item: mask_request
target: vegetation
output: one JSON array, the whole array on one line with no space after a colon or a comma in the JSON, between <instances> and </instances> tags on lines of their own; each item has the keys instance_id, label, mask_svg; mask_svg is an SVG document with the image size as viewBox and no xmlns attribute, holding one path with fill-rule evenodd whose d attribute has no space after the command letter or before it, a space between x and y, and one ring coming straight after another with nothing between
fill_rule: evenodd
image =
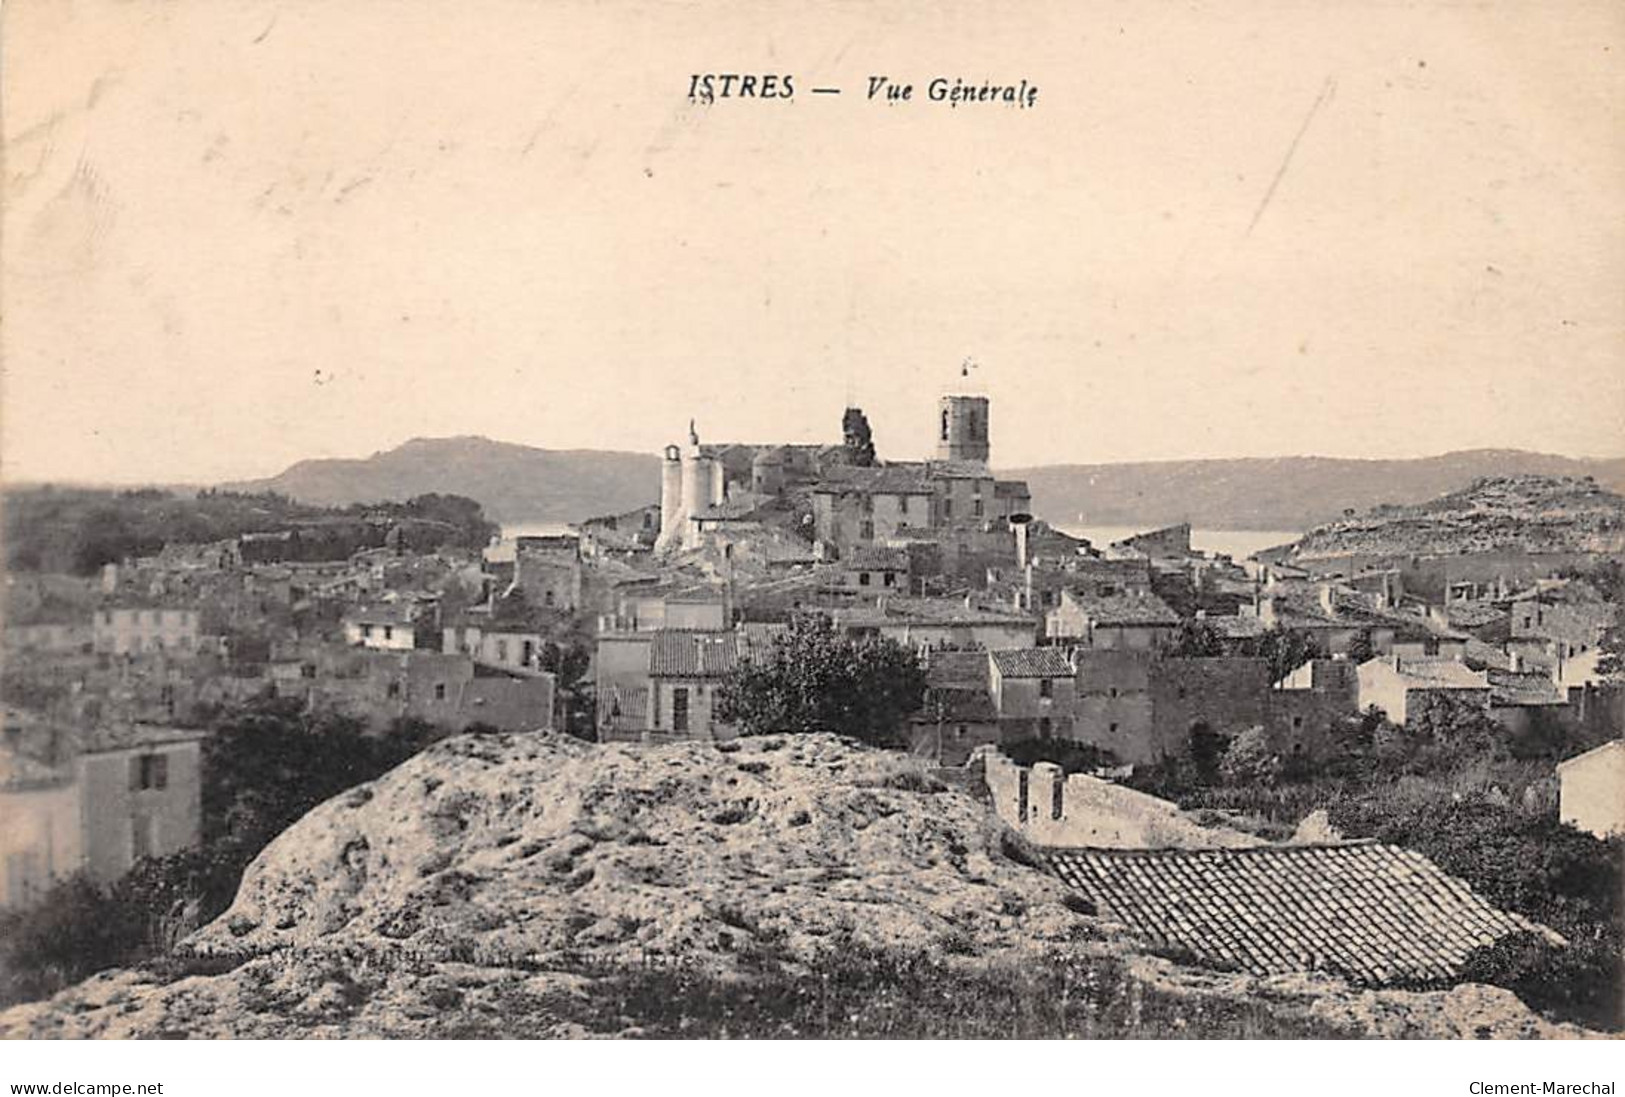
<instances>
[{"instance_id":1,"label":"vegetation","mask_svg":"<svg viewBox=\"0 0 1625 1097\"><path fill-rule=\"evenodd\" d=\"M1214 657L1227 655L1260 658L1268 663L1272 681L1278 681L1314 658L1317 652L1313 639L1303 631L1271 627L1258 636L1227 640L1208 620L1188 619L1181 624L1165 654L1178 657Z\"/></svg>"},{"instance_id":2,"label":"vegetation","mask_svg":"<svg viewBox=\"0 0 1625 1097\"><path fill-rule=\"evenodd\" d=\"M1136 771L1132 784L1192 809L1214 809L1251 816L1257 829L1284 838L1306 814L1324 809L1332 826L1348 838L1372 838L1419 851L1493 902L1555 929L1569 944L1556 950L1537 937L1502 942L1473 956L1466 977L1508 987L1530 1005L1555 1017L1609 1030L1625 1027L1625 1007L1619 995L1625 951L1625 839L1601 840L1558 823L1552 765L1592 744L1538 731L1514 737L1481 710L1441 696L1415 703L1406 727L1397 727L1375 710L1347 721L1334 738L1331 755L1310 768L1296 758L1274 756L1262 736L1247 732L1216 744L1192 741L1187 756Z\"/></svg>"},{"instance_id":3,"label":"vegetation","mask_svg":"<svg viewBox=\"0 0 1625 1097\"><path fill-rule=\"evenodd\" d=\"M926 685L925 670L915 654L895 643L878 637L853 639L836 630L826 618L803 614L792 620L788 632L778 637L766 657L741 663L723 684L718 696L718 719L738 726L743 734L804 733L826 732L851 736L874 746L897 746L907 717L922 707Z\"/></svg>"},{"instance_id":4,"label":"vegetation","mask_svg":"<svg viewBox=\"0 0 1625 1097\"><path fill-rule=\"evenodd\" d=\"M152 489L121 491L42 488L6 492L3 518L7 569L18 571L44 571L90 575L107 563L158 552L167 544L203 544L258 533L293 531L298 535L277 549L279 556L297 560L343 559L362 548L381 547L393 529L402 546L428 552L441 547L480 548L499 530L485 519L478 502L458 496L429 494L398 502L330 508L302 504L274 493L244 494L209 489L190 496Z\"/></svg>"},{"instance_id":5,"label":"vegetation","mask_svg":"<svg viewBox=\"0 0 1625 1097\"><path fill-rule=\"evenodd\" d=\"M1098 770L1115 768L1120 765L1118 758L1109 750L1073 740L1051 738L1047 739L1033 738L999 745L1000 752L1020 766L1026 767L1041 761L1059 765L1066 774L1093 773Z\"/></svg>"},{"instance_id":6,"label":"vegetation","mask_svg":"<svg viewBox=\"0 0 1625 1097\"><path fill-rule=\"evenodd\" d=\"M60 882L33 908L0 914L0 1004L40 998L108 967L134 965L164 955L182 935L221 914L231 903L245 868L270 841L316 805L349 788L380 776L443 734L440 728L417 720L396 721L383 735L368 735L363 723L343 716L305 714L298 701L266 695L220 715L204 747L202 843L198 849L139 862L126 876L104 890L81 876Z\"/></svg>"}]
</instances>

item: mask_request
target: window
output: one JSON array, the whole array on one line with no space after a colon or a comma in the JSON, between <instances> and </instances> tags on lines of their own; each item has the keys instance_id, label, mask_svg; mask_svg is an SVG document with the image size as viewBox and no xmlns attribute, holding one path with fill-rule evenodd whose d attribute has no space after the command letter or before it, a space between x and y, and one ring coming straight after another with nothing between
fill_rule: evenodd
<instances>
[{"instance_id":1,"label":"window","mask_svg":"<svg viewBox=\"0 0 1625 1097\"><path fill-rule=\"evenodd\" d=\"M447 693L447 689L445 683L436 683L434 686L434 698L438 701L442 701L446 699Z\"/></svg>"},{"instance_id":2,"label":"window","mask_svg":"<svg viewBox=\"0 0 1625 1097\"><path fill-rule=\"evenodd\" d=\"M547 589L544 594L544 603L548 606L553 606L555 603L555 597L553 589Z\"/></svg>"},{"instance_id":3,"label":"window","mask_svg":"<svg viewBox=\"0 0 1625 1097\"><path fill-rule=\"evenodd\" d=\"M363 624L359 626L361 635L364 639L370 639L372 635L372 626L369 624Z\"/></svg>"},{"instance_id":4,"label":"window","mask_svg":"<svg viewBox=\"0 0 1625 1097\"><path fill-rule=\"evenodd\" d=\"M875 535L875 529L873 521L866 520L861 523L860 530L860 538L867 540L872 540Z\"/></svg>"},{"instance_id":5,"label":"window","mask_svg":"<svg viewBox=\"0 0 1625 1097\"><path fill-rule=\"evenodd\" d=\"M1113 686L1108 688L1108 696L1114 699L1119 696L1119 691L1117 687Z\"/></svg>"},{"instance_id":6,"label":"window","mask_svg":"<svg viewBox=\"0 0 1625 1097\"><path fill-rule=\"evenodd\" d=\"M1039 681L1039 694L1041 698L1052 698L1054 693L1054 679L1044 678Z\"/></svg>"},{"instance_id":7,"label":"window","mask_svg":"<svg viewBox=\"0 0 1625 1097\"><path fill-rule=\"evenodd\" d=\"M1038 722L1038 733L1039 737L1045 739L1050 738L1052 731L1052 720L1048 717L1041 717Z\"/></svg>"},{"instance_id":8,"label":"window","mask_svg":"<svg viewBox=\"0 0 1625 1097\"><path fill-rule=\"evenodd\" d=\"M944 519L951 519L953 516L953 500L945 498L943 501L943 515Z\"/></svg>"},{"instance_id":9,"label":"window","mask_svg":"<svg viewBox=\"0 0 1625 1097\"><path fill-rule=\"evenodd\" d=\"M683 733L689 730L690 717L689 708L689 689L682 687L673 689L673 700L672 723L674 732Z\"/></svg>"},{"instance_id":10,"label":"window","mask_svg":"<svg viewBox=\"0 0 1625 1097\"><path fill-rule=\"evenodd\" d=\"M1300 715L1295 715L1292 719L1292 727L1295 729L1301 729L1303 725L1303 717Z\"/></svg>"},{"instance_id":11,"label":"window","mask_svg":"<svg viewBox=\"0 0 1625 1097\"><path fill-rule=\"evenodd\" d=\"M871 573L866 571L859 573L858 580L860 586L867 586L871 585Z\"/></svg>"},{"instance_id":12,"label":"window","mask_svg":"<svg viewBox=\"0 0 1625 1097\"><path fill-rule=\"evenodd\" d=\"M383 639L387 642L393 640L394 634L393 626L385 625L383 628Z\"/></svg>"},{"instance_id":13,"label":"window","mask_svg":"<svg viewBox=\"0 0 1625 1097\"><path fill-rule=\"evenodd\" d=\"M400 683L397 681L391 681L387 684L386 691L387 697L391 699L396 699L400 697L401 693Z\"/></svg>"},{"instance_id":14,"label":"window","mask_svg":"<svg viewBox=\"0 0 1625 1097\"><path fill-rule=\"evenodd\" d=\"M895 587L896 583L896 574L891 572L886 572L884 575L884 586L889 587Z\"/></svg>"},{"instance_id":15,"label":"window","mask_svg":"<svg viewBox=\"0 0 1625 1097\"><path fill-rule=\"evenodd\" d=\"M909 504L910 500L907 495L902 495L898 497L898 511L901 516L907 517L909 510Z\"/></svg>"},{"instance_id":16,"label":"window","mask_svg":"<svg viewBox=\"0 0 1625 1097\"><path fill-rule=\"evenodd\" d=\"M1052 783L1052 791L1051 818L1058 821L1063 817L1064 797L1064 778Z\"/></svg>"},{"instance_id":17,"label":"window","mask_svg":"<svg viewBox=\"0 0 1625 1097\"><path fill-rule=\"evenodd\" d=\"M1110 722L1108 730L1112 733L1116 733L1119 728L1119 724L1116 722Z\"/></svg>"},{"instance_id":18,"label":"window","mask_svg":"<svg viewBox=\"0 0 1625 1097\"><path fill-rule=\"evenodd\" d=\"M965 738L968 730L966 724L957 724L955 730L956 738L963 740Z\"/></svg>"},{"instance_id":19,"label":"window","mask_svg":"<svg viewBox=\"0 0 1625 1097\"><path fill-rule=\"evenodd\" d=\"M946 408L941 411L941 429L940 438L943 442L949 440L949 412Z\"/></svg>"},{"instance_id":20,"label":"window","mask_svg":"<svg viewBox=\"0 0 1625 1097\"><path fill-rule=\"evenodd\" d=\"M129 787L132 791L159 790L167 788L167 756L159 752L135 756L130 759L129 780Z\"/></svg>"},{"instance_id":21,"label":"window","mask_svg":"<svg viewBox=\"0 0 1625 1097\"><path fill-rule=\"evenodd\" d=\"M982 517L984 514L984 501L979 497L975 497L972 502L973 517Z\"/></svg>"},{"instance_id":22,"label":"window","mask_svg":"<svg viewBox=\"0 0 1625 1097\"><path fill-rule=\"evenodd\" d=\"M872 514L874 511L874 496L865 494L860 497L860 509L863 514Z\"/></svg>"}]
</instances>

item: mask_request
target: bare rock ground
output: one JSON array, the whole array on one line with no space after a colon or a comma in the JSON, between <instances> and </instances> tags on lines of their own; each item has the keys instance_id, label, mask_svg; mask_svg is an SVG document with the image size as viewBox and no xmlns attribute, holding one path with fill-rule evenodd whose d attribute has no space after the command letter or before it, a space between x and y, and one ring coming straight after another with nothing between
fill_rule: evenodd
<instances>
[{"instance_id":1,"label":"bare rock ground","mask_svg":"<svg viewBox=\"0 0 1625 1097\"><path fill-rule=\"evenodd\" d=\"M1058 881L1030 867L981 803L934 781L911 760L827 736L785 736L651 748L591 745L548 733L459 737L445 741L379 779L323 804L273 842L249 868L232 908L183 943L183 955L142 970L105 972L50 999L0 1012L2 1037L319 1037L618 1034L636 1025L585 1025L579 1005L613 974L688 965L747 987L766 962L792 968L844 950L923 957L1005 972L1064 963L1113 965L1163 1000L1217 1008L1241 1002L1351 1035L1437 1037L1582 1035L1538 1018L1507 992L1481 986L1426 993L1357 990L1325 977L1265 980L1189 969L1138 952L1133 942L1085 912Z\"/></svg>"}]
</instances>

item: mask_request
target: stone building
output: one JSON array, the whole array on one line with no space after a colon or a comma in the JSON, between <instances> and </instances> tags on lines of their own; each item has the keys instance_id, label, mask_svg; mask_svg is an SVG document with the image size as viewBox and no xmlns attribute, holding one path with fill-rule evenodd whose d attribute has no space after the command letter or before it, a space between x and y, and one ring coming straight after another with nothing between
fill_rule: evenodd
<instances>
[{"instance_id":1,"label":"stone building","mask_svg":"<svg viewBox=\"0 0 1625 1097\"><path fill-rule=\"evenodd\" d=\"M167 605L140 605L108 604L94 612L91 625L92 644L95 652L114 655L138 655L161 652L183 654L196 652L200 641L200 618L196 608Z\"/></svg>"},{"instance_id":2,"label":"stone building","mask_svg":"<svg viewBox=\"0 0 1625 1097\"><path fill-rule=\"evenodd\" d=\"M1008 650L995 650L988 653L990 667L989 688L1004 739L1070 737L1074 713L1076 684L1074 668L1060 649L1033 647Z\"/></svg>"},{"instance_id":3,"label":"stone building","mask_svg":"<svg viewBox=\"0 0 1625 1097\"><path fill-rule=\"evenodd\" d=\"M1484 672L1474 671L1461 661L1445 658L1406 658L1400 655L1378 656L1359 665L1357 709L1361 711L1374 707L1384 712L1392 722L1402 725L1406 722L1410 708L1417 698L1426 694L1443 695L1488 710L1491 696L1491 686Z\"/></svg>"},{"instance_id":4,"label":"stone building","mask_svg":"<svg viewBox=\"0 0 1625 1097\"><path fill-rule=\"evenodd\" d=\"M123 876L140 858L166 856L197 845L201 826L201 758L199 733L150 725L100 726L81 737L71 757L48 763L29 757L19 743L0 747L0 907L22 907L40 898L54 881L83 870L94 882L105 885Z\"/></svg>"},{"instance_id":5,"label":"stone building","mask_svg":"<svg viewBox=\"0 0 1625 1097\"><path fill-rule=\"evenodd\" d=\"M1180 624L1180 617L1153 593L1124 592L1101 594L1070 587L1061 592L1059 604L1046 615L1046 632L1052 640L1098 650L1156 650L1173 641Z\"/></svg>"},{"instance_id":6,"label":"stone building","mask_svg":"<svg viewBox=\"0 0 1625 1097\"><path fill-rule=\"evenodd\" d=\"M512 589L522 593L531 606L571 611L581 604L583 576L581 561L581 538L574 534L551 534L534 536L521 536L515 540L514 571Z\"/></svg>"},{"instance_id":7,"label":"stone building","mask_svg":"<svg viewBox=\"0 0 1625 1097\"><path fill-rule=\"evenodd\" d=\"M379 650L411 651L417 646L419 625L419 610L415 604L407 602L394 602L359 608L346 613L343 622L344 638L347 645Z\"/></svg>"}]
</instances>

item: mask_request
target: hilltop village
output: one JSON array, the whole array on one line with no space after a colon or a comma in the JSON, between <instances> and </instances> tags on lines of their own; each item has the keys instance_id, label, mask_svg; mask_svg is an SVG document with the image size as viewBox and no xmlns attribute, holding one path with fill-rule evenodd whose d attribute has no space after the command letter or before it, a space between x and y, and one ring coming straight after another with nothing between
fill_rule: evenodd
<instances>
[{"instance_id":1,"label":"hilltop village","mask_svg":"<svg viewBox=\"0 0 1625 1097\"><path fill-rule=\"evenodd\" d=\"M1347 757L1350 727L1435 728L1441 701L1489 722L1508 743L1544 743L1548 809L1576 832L1608 837L1625 830L1618 790L1625 712L1616 647L1625 502L1587 482L1522 478L1476 483L1430 507L1356 516L1245 560L1196 550L1187 524L1096 545L1035 516L1027 484L992 472L993 409L987 396L951 392L930 408L936 451L917 460L886 459L862 409L845 408L838 439L818 446L703 441L698 423L666 450L648 505L548 533L479 544L477 520L424 521L377 513L346 519L359 534L315 536L308 521L211 540L165 542L159 551L105 562L92 576L12 569L5 590L4 734L0 746L0 909L26 910L71 876L112 889L147 862L208 848L216 805L205 806L210 769L258 718L346 728L363 742L426 744L451 734L551 731L631 749L736 738L719 696L742 668L766 656L797 620L815 616L849 639L890 641L919 661L927 687L892 739L894 750L943 775L973 770L985 800L1005 825L1046 848L1271 849L1292 889L1343 874L1338 862L1308 861L1255 830L1205 826L1145 790L1182 764L1258 773L1257 783L1322 772ZM1110 859L1080 852L1053 870L1103 903L1125 880ZM1417 872L1406 851L1384 846L1366 863L1372 890ZM1418 969L1450 971L1477 942L1458 923L1446 945L1414 956ZM1141 908L1180 903L1177 863L1163 885L1131 872ZM1360 970L1385 971L1400 943L1366 944ZM1233 867L1244 890L1273 864L1257 857ZM1358 915L1369 897L1357 886L1338 900ZM1550 931L1488 908L1511 931ZM1317 966L1276 957L1261 972ZM1197 957L1212 943L1181 941Z\"/></svg>"}]
</instances>

